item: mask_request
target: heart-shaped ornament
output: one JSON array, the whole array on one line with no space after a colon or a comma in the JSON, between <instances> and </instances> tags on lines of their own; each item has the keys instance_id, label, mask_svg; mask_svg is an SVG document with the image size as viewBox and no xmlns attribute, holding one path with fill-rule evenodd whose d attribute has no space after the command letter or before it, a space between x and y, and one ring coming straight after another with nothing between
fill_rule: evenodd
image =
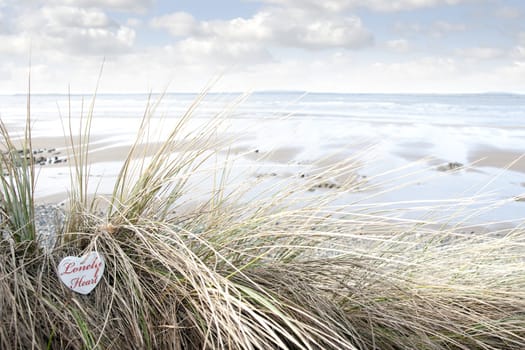
<instances>
[{"instance_id":1,"label":"heart-shaped ornament","mask_svg":"<svg viewBox=\"0 0 525 350\"><path fill-rule=\"evenodd\" d=\"M63 258L58 267L58 276L65 285L72 290L78 293L86 295L92 291L100 281L104 271L105 265L103 257L97 252L90 252L81 257L70 256Z\"/></svg>"}]
</instances>

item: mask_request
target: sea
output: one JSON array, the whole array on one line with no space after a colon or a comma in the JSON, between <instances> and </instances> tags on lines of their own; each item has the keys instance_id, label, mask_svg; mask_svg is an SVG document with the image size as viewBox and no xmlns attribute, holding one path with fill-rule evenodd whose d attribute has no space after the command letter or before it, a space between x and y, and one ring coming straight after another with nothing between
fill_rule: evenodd
<instances>
[{"instance_id":1,"label":"sea","mask_svg":"<svg viewBox=\"0 0 525 350\"><path fill-rule=\"evenodd\" d=\"M208 93L204 96L192 93L140 94L98 94L94 100L92 95L32 94L29 101L33 138L60 137L71 130L66 126L71 122L77 125L93 114L92 134L103 138L99 148L131 144L144 114L163 123L158 132L161 140L189 110L193 131L198 130L220 117L226 121L220 132L232 138L229 154L239 155L237 172L246 173L246 177L283 178L317 174L315 167L329 159L335 160L355 159L355 173L367 183L362 189L339 198L336 204L375 205L382 208L420 208L402 216L433 218L421 212L433 207L443 208L455 201L454 208L466 206L473 208L465 221L476 223L508 223L522 226L525 222L525 161L519 157L525 156L525 95L501 93L471 94L352 94L272 91L250 93ZM28 96L20 95L0 95L0 118L14 135L22 135L28 109ZM65 165L43 168L39 177L37 195L43 198L65 189L61 188L68 177ZM113 179L118 171L118 162L108 162L94 167L95 176ZM331 190L317 187L316 191ZM338 179L330 179L335 186Z\"/></svg>"}]
</instances>

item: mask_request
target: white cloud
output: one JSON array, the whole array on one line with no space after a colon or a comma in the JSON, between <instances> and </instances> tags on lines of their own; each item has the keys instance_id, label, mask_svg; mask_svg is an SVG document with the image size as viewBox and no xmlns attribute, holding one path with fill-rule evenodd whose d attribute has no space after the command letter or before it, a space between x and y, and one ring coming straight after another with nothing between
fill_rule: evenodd
<instances>
[{"instance_id":1,"label":"white cloud","mask_svg":"<svg viewBox=\"0 0 525 350\"><path fill-rule=\"evenodd\" d=\"M138 27L142 25L143 21L141 19L137 18L127 18L125 24L126 22L126 26L133 27Z\"/></svg>"},{"instance_id":2,"label":"white cloud","mask_svg":"<svg viewBox=\"0 0 525 350\"><path fill-rule=\"evenodd\" d=\"M523 14L521 10L517 8L508 6L503 6L496 11L496 15L502 18L507 19L517 19L523 16Z\"/></svg>"},{"instance_id":3,"label":"white cloud","mask_svg":"<svg viewBox=\"0 0 525 350\"><path fill-rule=\"evenodd\" d=\"M200 22L197 35L204 37L209 37L222 38L227 40L244 41L248 40L253 41L258 41L270 39L274 35L271 20L272 13L264 11L256 14L252 17L247 19L243 18L237 18L227 21L217 20Z\"/></svg>"},{"instance_id":4,"label":"white cloud","mask_svg":"<svg viewBox=\"0 0 525 350\"><path fill-rule=\"evenodd\" d=\"M183 37L195 34L198 30L199 24L195 18L188 13L184 12L178 12L165 15L152 19L151 24L154 28L163 28L167 30L174 36L179 37Z\"/></svg>"},{"instance_id":5,"label":"white cloud","mask_svg":"<svg viewBox=\"0 0 525 350\"><path fill-rule=\"evenodd\" d=\"M242 76L247 80L257 82L257 89L274 89L279 88L318 91L335 91L360 93L367 92L423 92L427 93L446 92L455 89L459 92L467 85L463 82L462 68L461 63L447 57L431 56L410 60L402 59L392 62L379 60L375 62L360 61L358 53L345 51L347 52L331 55L322 59L308 61L297 59L290 59L265 65L263 69L248 73L242 72ZM472 85L469 91L481 85Z\"/></svg>"},{"instance_id":6,"label":"white cloud","mask_svg":"<svg viewBox=\"0 0 525 350\"><path fill-rule=\"evenodd\" d=\"M116 26L116 23L111 21L109 17L105 13L100 10L92 9L87 9L76 7L61 6L57 7L42 7L42 16L47 26L54 27L77 28L77 27L92 28L102 28Z\"/></svg>"},{"instance_id":7,"label":"white cloud","mask_svg":"<svg viewBox=\"0 0 525 350\"><path fill-rule=\"evenodd\" d=\"M404 21L396 21L394 25L394 29L396 32L403 33L406 35L411 35L420 33L424 31L423 26L417 23L412 23Z\"/></svg>"},{"instance_id":8,"label":"white cloud","mask_svg":"<svg viewBox=\"0 0 525 350\"><path fill-rule=\"evenodd\" d=\"M263 0L264 2L278 5L298 8L305 7L315 8L327 11L338 12L345 10L361 7L379 11L401 11L412 10L421 8L425 8L442 5L454 5L464 2L475 1L477 0L327 0L323 1L313 0Z\"/></svg>"},{"instance_id":9,"label":"white cloud","mask_svg":"<svg viewBox=\"0 0 525 350\"><path fill-rule=\"evenodd\" d=\"M469 1L425 0L266 0L256 13L233 19L202 20L184 12L164 14L152 20L145 16L130 13L113 16L114 11L136 11L149 7L154 0L10 0L7 8L0 9L0 90L7 93L26 90L28 55L32 47L33 91L65 91L70 81L74 91L91 92L103 55L107 57L100 91L138 92L161 88L172 79L171 89L180 91L199 90L211 78L225 70L223 81L233 90L258 89L291 89L352 92L469 92L488 90L525 91L525 33L516 36L514 44L502 51L495 47L506 44L491 41L497 27L512 23L504 29L509 32L519 28L516 22L502 22L501 13L490 13L495 24L480 29L478 18L452 19L438 8L432 18L444 18L441 22L426 21L418 12L403 15L404 24L397 25L400 32L387 33L387 25L400 19L396 13L381 14L381 18L390 17L386 23L373 23L381 31L381 42L372 50L356 50L373 44L374 37L367 28L367 22L352 14L353 9L368 8L367 17L376 22L373 11L404 11ZM460 38L465 47L455 51L449 40L428 40L468 30L473 30ZM164 30L172 35L171 42L158 44L167 38L150 27ZM389 49L400 55L388 54ZM510 9L505 16L513 16ZM443 56L445 50L451 57Z\"/></svg>"},{"instance_id":10,"label":"white cloud","mask_svg":"<svg viewBox=\"0 0 525 350\"><path fill-rule=\"evenodd\" d=\"M521 59L525 60L525 46L516 46L513 50L512 55L517 59Z\"/></svg>"},{"instance_id":11,"label":"white cloud","mask_svg":"<svg viewBox=\"0 0 525 350\"><path fill-rule=\"evenodd\" d=\"M485 90L489 91L508 91L512 91L525 94L525 81L523 78L525 75L525 57L520 61L516 61L500 66L494 68L488 75L486 80L492 87Z\"/></svg>"},{"instance_id":12,"label":"white cloud","mask_svg":"<svg viewBox=\"0 0 525 350\"><path fill-rule=\"evenodd\" d=\"M0 53L4 54L15 55L28 55L30 50L31 44L30 40L24 36L16 35L11 35L0 35Z\"/></svg>"},{"instance_id":13,"label":"white cloud","mask_svg":"<svg viewBox=\"0 0 525 350\"><path fill-rule=\"evenodd\" d=\"M475 60L486 60L498 58L502 57L506 53L502 49L489 47L472 47L468 48L457 49L455 52L458 55L468 59Z\"/></svg>"},{"instance_id":14,"label":"white cloud","mask_svg":"<svg viewBox=\"0 0 525 350\"><path fill-rule=\"evenodd\" d=\"M466 24L462 23L456 23L440 20L442 21L437 21L433 23L431 30L430 28L431 34L435 37L440 38L452 33L465 31L467 28Z\"/></svg>"},{"instance_id":15,"label":"white cloud","mask_svg":"<svg viewBox=\"0 0 525 350\"><path fill-rule=\"evenodd\" d=\"M262 2L286 7L299 8L307 8L322 9L327 11L338 12L345 10L354 6L356 1L352 0L327 0L323 1L307 0L262 0Z\"/></svg>"},{"instance_id":16,"label":"white cloud","mask_svg":"<svg viewBox=\"0 0 525 350\"><path fill-rule=\"evenodd\" d=\"M234 65L238 63L253 64L270 61L272 58L264 43L260 40L263 35L260 31L261 14L247 20L239 18L228 21L198 21L192 16L183 12L178 12L152 19L150 23L153 27L166 29L172 35L180 40L164 49L165 54L179 62L188 63L202 63L206 62L215 65Z\"/></svg>"},{"instance_id":17,"label":"white cloud","mask_svg":"<svg viewBox=\"0 0 525 350\"><path fill-rule=\"evenodd\" d=\"M7 28L7 26L5 22L3 13L1 11L0 13L0 33L4 33L8 31ZM0 12L1 10L1 8L0 6Z\"/></svg>"},{"instance_id":18,"label":"white cloud","mask_svg":"<svg viewBox=\"0 0 525 350\"><path fill-rule=\"evenodd\" d=\"M164 28L177 37L191 35L193 40L212 40L220 42L225 46L232 44L237 45L241 42L250 42L255 45L269 45L310 49L314 50L332 48L358 48L372 44L372 36L364 27L360 19L355 16L321 16L317 13L298 9L289 9L271 8L260 12L248 19L238 18L227 21L204 21L200 22L187 13L175 13L156 18L151 21L152 26L159 28Z\"/></svg>"},{"instance_id":19,"label":"white cloud","mask_svg":"<svg viewBox=\"0 0 525 350\"><path fill-rule=\"evenodd\" d=\"M173 46L169 46L165 48L165 52L176 61L186 64L207 63L216 66L234 66L239 63L246 65L255 64L271 61L272 58L269 52L263 47L254 43L246 42L232 42L225 44L220 41L190 38L180 42Z\"/></svg>"},{"instance_id":20,"label":"white cloud","mask_svg":"<svg viewBox=\"0 0 525 350\"><path fill-rule=\"evenodd\" d=\"M30 40L34 48L45 50L59 50L56 52L79 54L110 55L129 51L133 44L135 39L135 32L132 28L118 24L100 9L92 8L82 8L67 6L45 6L36 11L29 12L23 15L24 19L17 24L17 31Z\"/></svg>"},{"instance_id":21,"label":"white cloud","mask_svg":"<svg viewBox=\"0 0 525 350\"><path fill-rule=\"evenodd\" d=\"M466 25L463 23L455 23L444 21L436 21L434 24L434 28L437 30L444 32L454 32L463 31L466 29Z\"/></svg>"},{"instance_id":22,"label":"white cloud","mask_svg":"<svg viewBox=\"0 0 525 350\"><path fill-rule=\"evenodd\" d=\"M61 5L66 5L78 7L90 8L95 7L100 8L117 10L127 12L141 12L149 8L154 4L154 0L52 0L51 3Z\"/></svg>"},{"instance_id":23,"label":"white cloud","mask_svg":"<svg viewBox=\"0 0 525 350\"><path fill-rule=\"evenodd\" d=\"M387 76L395 77L394 81L399 82L403 79L411 79L419 81L430 81L440 77L438 80L445 79L458 72L458 68L457 64L453 59L445 57L426 57L409 61L397 62L390 63L378 62L372 65L377 74L381 72Z\"/></svg>"},{"instance_id":24,"label":"white cloud","mask_svg":"<svg viewBox=\"0 0 525 350\"><path fill-rule=\"evenodd\" d=\"M436 38L442 38L447 36L453 33L457 33L467 31L468 27L466 23L462 23L440 20L432 22L423 24L403 21L399 21L395 22L394 26L394 30L399 33L406 36L413 36L414 34L427 35Z\"/></svg>"},{"instance_id":25,"label":"white cloud","mask_svg":"<svg viewBox=\"0 0 525 350\"><path fill-rule=\"evenodd\" d=\"M443 5L455 5L460 3L470 1L468 0L372 0L368 1L364 0L356 0L355 2L364 7L365 6L375 10L384 11L404 11L417 9L422 8L426 8Z\"/></svg>"},{"instance_id":26,"label":"white cloud","mask_svg":"<svg viewBox=\"0 0 525 350\"><path fill-rule=\"evenodd\" d=\"M517 36L517 43L515 47L513 48L511 53L514 58L518 60L525 60L525 32L520 32Z\"/></svg>"},{"instance_id":27,"label":"white cloud","mask_svg":"<svg viewBox=\"0 0 525 350\"><path fill-rule=\"evenodd\" d=\"M349 16L344 18L331 18L305 19L304 26L299 26L283 27L278 30L276 41L282 44L313 49L332 48L346 48L350 49L359 48L370 45L372 41L372 36L369 32L365 30L360 19L354 16Z\"/></svg>"},{"instance_id":28,"label":"white cloud","mask_svg":"<svg viewBox=\"0 0 525 350\"><path fill-rule=\"evenodd\" d=\"M409 49L409 44L407 40L405 39L394 39L386 42L387 49L388 48L396 52L403 53L407 52Z\"/></svg>"}]
</instances>

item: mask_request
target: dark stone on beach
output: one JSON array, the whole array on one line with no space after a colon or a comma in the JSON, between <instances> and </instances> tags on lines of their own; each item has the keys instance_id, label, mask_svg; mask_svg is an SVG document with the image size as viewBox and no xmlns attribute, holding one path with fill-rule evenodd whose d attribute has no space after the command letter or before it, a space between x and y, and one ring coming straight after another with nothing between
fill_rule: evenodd
<instances>
[{"instance_id":1,"label":"dark stone on beach","mask_svg":"<svg viewBox=\"0 0 525 350\"><path fill-rule=\"evenodd\" d=\"M259 150L257 149L253 152L255 153L259 153Z\"/></svg>"},{"instance_id":2,"label":"dark stone on beach","mask_svg":"<svg viewBox=\"0 0 525 350\"><path fill-rule=\"evenodd\" d=\"M47 149L45 148L38 148L31 151L28 149L23 149L12 151L12 155L17 167L20 167L29 165L31 160L35 164L41 166L48 164L56 164L63 163L67 162L67 158L58 156L62 153L60 151L56 151L56 148ZM47 157L43 155L38 155L44 153L51 153L51 157ZM17 154L20 157L13 157ZM27 162L23 162L24 157Z\"/></svg>"},{"instance_id":3,"label":"dark stone on beach","mask_svg":"<svg viewBox=\"0 0 525 350\"><path fill-rule=\"evenodd\" d=\"M277 173L273 172L271 173L264 173L256 174L255 176L257 179L269 177L277 177L278 175ZM65 163L68 160L64 160Z\"/></svg>"},{"instance_id":4,"label":"dark stone on beach","mask_svg":"<svg viewBox=\"0 0 525 350\"><path fill-rule=\"evenodd\" d=\"M442 165L438 167L437 168L438 171L449 171L461 169L464 165L462 163L456 162L449 162L448 164Z\"/></svg>"},{"instance_id":5,"label":"dark stone on beach","mask_svg":"<svg viewBox=\"0 0 525 350\"><path fill-rule=\"evenodd\" d=\"M308 190L312 192L316 189L314 188L318 188L323 189L321 188L330 189L338 189L342 187L338 184L334 182L330 181L324 181L315 185L311 188Z\"/></svg>"}]
</instances>

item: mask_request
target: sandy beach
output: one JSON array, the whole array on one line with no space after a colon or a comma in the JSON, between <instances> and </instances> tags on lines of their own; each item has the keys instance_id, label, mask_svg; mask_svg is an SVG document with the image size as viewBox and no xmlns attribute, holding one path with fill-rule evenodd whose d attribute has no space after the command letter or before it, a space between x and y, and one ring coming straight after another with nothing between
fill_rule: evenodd
<instances>
[{"instance_id":1,"label":"sandy beach","mask_svg":"<svg viewBox=\"0 0 525 350\"><path fill-rule=\"evenodd\" d=\"M518 150L511 150L501 149L485 145L479 145L473 149L469 155L469 162L475 163L475 166L480 168L489 167L508 170L523 173L525 174L525 150L520 151Z\"/></svg>"},{"instance_id":2,"label":"sandy beach","mask_svg":"<svg viewBox=\"0 0 525 350\"><path fill-rule=\"evenodd\" d=\"M423 199L436 202L483 195L498 203L484 218L491 221L523 219L523 205L524 186L525 160L520 158L525 152L525 129L507 105L517 100L494 99L494 104L479 109L477 105L486 103L483 98L467 97L463 100L444 96L419 96L417 100L407 96L314 95L310 96L261 94L255 96L224 116L220 123L215 118L227 105L227 98L217 95L197 109L179 135L171 152L204 151L208 157L187 185L203 193L213 189L218 168L229 167L227 185L234 189L247 182L253 188L246 200L256 195L266 195L276 188L302 186L306 195L315 195L320 191L334 192L334 205L352 203L395 203L401 208ZM100 108L95 108L90 138L91 190L101 194L110 194L121 166L135 140L145 102L138 97L100 96ZM34 149L53 150L63 163L38 166L37 200L41 202L59 202L65 199L70 185L70 167L74 161L72 153L66 146L71 142L70 137L64 138L62 123L56 116L56 96L36 96L39 108L34 108L33 145ZM165 96L158 116L153 117L144 142L134 151L138 158L152 156L177 124L182 113L191 103L190 96L183 95L182 101L177 94ZM22 133L25 117L21 114L5 119L12 130ZM80 120L74 112L70 120L74 143L78 144ZM125 113L118 107L122 98L126 101ZM276 105L275 100L280 100L286 108ZM294 106L284 103L296 100ZM330 176L324 175L327 170L332 171ZM491 117L499 113L499 120ZM206 133L209 138L199 140Z\"/></svg>"},{"instance_id":3,"label":"sandy beach","mask_svg":"<svg viewBox=\"0 0 525 350\"><path fill-rule=\"evenodd\" d=\"M217 167L226 164L230 167L230 186L235 187L242 183L256 184L261 189L256 193L263 193L271 188L304 185L305 195L314 195L318 191L332 191L337 194L337 203L355 203L414 201L422 199L440 201L449 198L467 197L489 191L498 200L508 200L505 208L495 209L493 221L519 219L524 203L517 200L525 191L523 175L525 171L525 159L516 160L522 155L516 150L508 150L474 145L468 152L468 159L457 168L448 169L448 165L457 162L456 158L440 159L430 151L435 146L429 142L402 144L404 151L379 155L373 152L365 152L362 144L356 147L331 144L323 147L313 156L309 151L308 145L298 146L283 146L274 148L244 140L220 149L211 148L207 151L215 154L201 166L202 171L195 175L188 185L205 193L213 187L211 179ZM67 159L67 163L38 166L37 199L39 203L57 203L66 200L70 178L69 173L73 160L71 151L66 147L63 137L35 138L34 147L46 149L54 149ZM101 195L109 194L121 166L132 144L112 144L112 140L95 134L90 148L91 176L92 187ZM160 142L138 145L135 154L148 158L161 146ZM180 142L180 150L188 149L188 143ZM332 174L328 178L323 175L328 169ZM222 143L227 144L225 136ZM483 188L487 183L492 186ZM195 144L189 147L195 150Z\"/></svg>"}]
</instances>

